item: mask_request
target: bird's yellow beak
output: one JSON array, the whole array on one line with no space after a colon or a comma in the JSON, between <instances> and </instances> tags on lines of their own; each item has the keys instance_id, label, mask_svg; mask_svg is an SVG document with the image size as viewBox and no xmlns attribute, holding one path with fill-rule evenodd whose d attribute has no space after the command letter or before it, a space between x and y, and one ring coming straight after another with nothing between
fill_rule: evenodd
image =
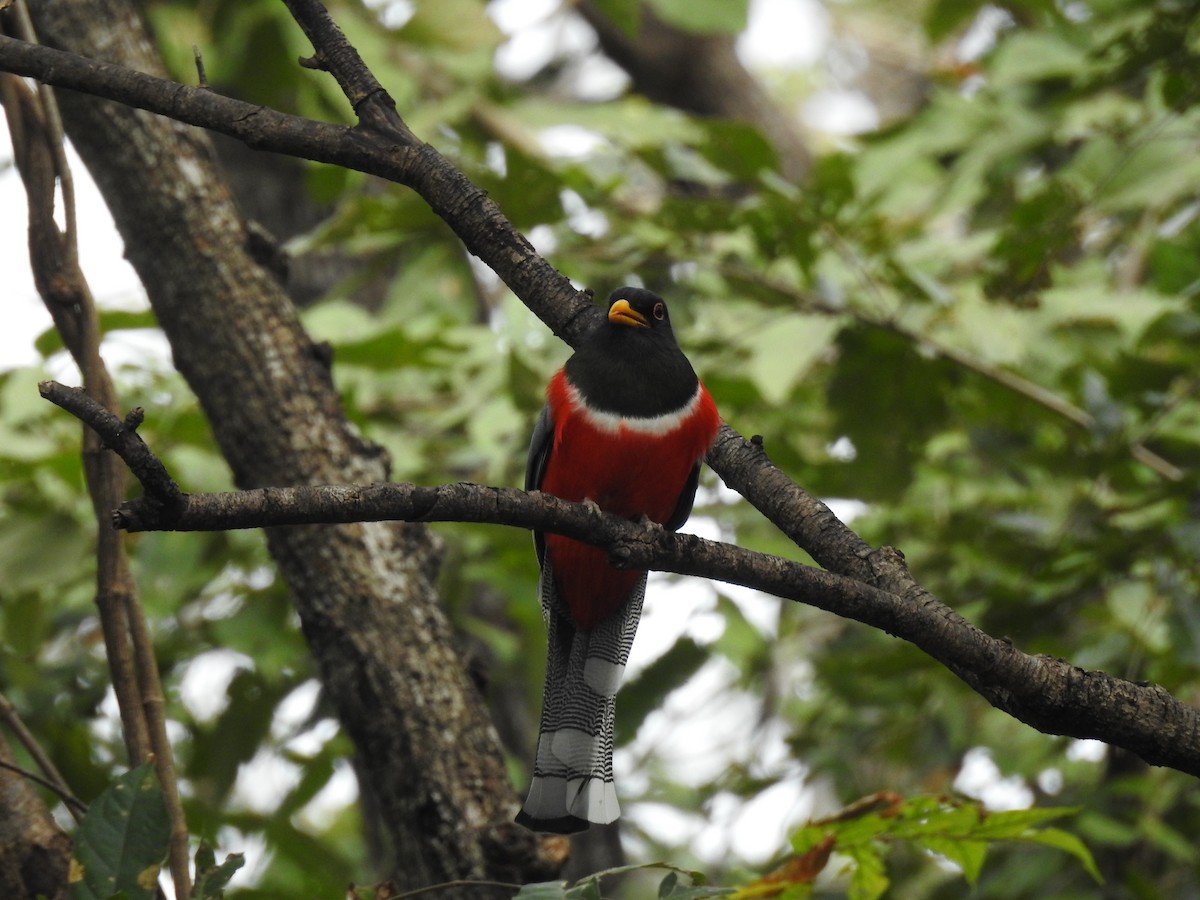
<instances>
[{"instance_id":1,"label":"bird's yellow beak","mask_svg":"<svg viewBox=\"0 0 1200 900\"><path fill-rule=\"evenodd\" d=\"M648 327L648 323L644 315L634 310L626 299L618 299L611 306L608 313L608 321L615 323L639 327Z\"/></svg>"}]
</instances>

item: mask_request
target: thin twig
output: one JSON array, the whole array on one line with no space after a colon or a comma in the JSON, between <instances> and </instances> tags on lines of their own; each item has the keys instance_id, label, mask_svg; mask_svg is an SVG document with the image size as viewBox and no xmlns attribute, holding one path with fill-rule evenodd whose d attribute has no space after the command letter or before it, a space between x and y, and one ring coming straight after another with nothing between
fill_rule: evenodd
<instances>
[{"instance_id":1,"label":"thin twig","mask_svg":"<svg viewBox=\"0 0 1200 900\"><path fill-rule=\"evenodd\" d=\"M40 785L55 794L64 804L76 822L81 822L88 809L87 805L61 786L50 779L42 777L19 766L0 760L0 768L6 769Z\"/></svg>"},{"instance_id":2,"label":"thin twig","mask_svg":"<svg viewBox=\"0 0 1200 900\"><path fill-rule=\"evenodd\" d=\"M68 257L74 260L78 258L78 233L74 178L66 157L65 141L61 139L64 132L59 108L53 88L44 84L37 92L38 101L42 109L52 137L50 148L55 158L55 167L63 197L64 219L65 223L64 236L67 242ZM36 32L24 2L17 2L13 7L17 25L17 32L22 39L33 44L38 43Z\"/></svg>"},{"instance_id":3,"label":"thin twig","mask_svg":"<svg viewBox=\"0 0 1200 900\"><path fill-rule=\"evenodd\" d=\"M59 250L60 233L53 219L54 161L45 136L46 125L30 88L18 78L0 77L0 92L4 97L4 108L13 140L14 156L29 198L30 233L30 251L35 281L65 341L79 342L79 320L68 312L76 305L78 285L74 279L59 279L54 276L65 257ZM141 698L134 669L123 605L105 591L98 591L96 599L114 690L118 703L127 750L131 761L143 758L149 751L149 742L141 712ZM93 505L99 517L103 508L93 494ZM94 458L85 448L85 461Z\"/></svg>"},{"instance_id":4,"label":"thin twig","mask_svg":"<svg viewBox=\"0 0 1200 900\"><path fill-rule=\"evenodd\" d=\"M14 767L9 767L36 780L54 792L67 803L68 809L77 822L81 820L81 814L86 811L86 806L73 795L64 777L25 724L15 707L4 694L0 693L0 718L29 754L35 763L44 774L44 780Z\"/></svg>"},{"instance_id":5,"label":"thin twig","mask_svg":"<svg viewBox=\"0 0 1200 900\"><path fill-rule=\"evenodd\" d=\"M460 879L422 887L392 895L393 900L400 900L458 888L481 887L493 887L514 890L520 890L523 885L506 882L479 880Z\"/></svg>"},{"instance_id":6,"label":"thin twig","mask_svg":"<svg viewBox=\"0 0 1200 900\"><path fill-rule=\"evenodd\" d=\"M198 82L198 88L207 89L210 87L208 81L202 55L198 45L193 45L193 49L194 61L197 72Z\"/></svg>"},{"instance_id":7,"label":"thin twig","mask_svg":"<svg viewBox=\"0 0 1200 900\"><path fill-rule=\"evenodd\" d=\"M313 60L302 61L303 67L323 69L333 75L363 126L398 138L405 144L416 145L421 143L398 114L393 100L363 61L356 48L350 43L319 0L284 0L293 18L300 26L316 50Z\"/></svg>"}]
</instances>

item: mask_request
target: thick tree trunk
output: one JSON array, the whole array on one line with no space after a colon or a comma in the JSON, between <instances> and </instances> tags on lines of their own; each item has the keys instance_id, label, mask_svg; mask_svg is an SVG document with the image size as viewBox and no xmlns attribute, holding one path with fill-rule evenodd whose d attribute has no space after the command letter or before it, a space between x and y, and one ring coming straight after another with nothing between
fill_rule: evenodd
<instances>
[{"instance_id":1,"label":"thick tree trunk","mask_svg":"<svg viewBox=\"0 0 1200 900\"><path fill-rule=\"evenodd\" d=\"M322 680L360 754L360 765L394 844L393 879L400 890L456 879L532 880L549 874L539 860L539 840L510 822L516 805L495 732L466 673L432 585L439 558L437 544L423 527L392 522L354 525L282 528L268 532L268 546L291 590ZM67 131L103 192L174 353L175 363L195 391L240 487L385 480L389 464L379 448L362 439L343 415L324 354L305 334L279 283L253 256L247 230L213 164L207 136L175 122L95 98L61 92ZM40 34L51 45L156 74L162 67L129 0L46 0L30 5Z\"/></svg>"},{"instance_id":2,"label":"thick tree trunk","mask_svg":"<svg viewBox=\"0 0 1200 900\"><path fill-rule=\"evenodd\" d=\"M35 900L41 896L50 900L61 900L67 896L67 881L71 847L70 840L54 820L28 779L6 768L0 768L0 896L9 900ZM12 766L16 761L0 734L0 761Z\"/></svg>"}]
</instances>

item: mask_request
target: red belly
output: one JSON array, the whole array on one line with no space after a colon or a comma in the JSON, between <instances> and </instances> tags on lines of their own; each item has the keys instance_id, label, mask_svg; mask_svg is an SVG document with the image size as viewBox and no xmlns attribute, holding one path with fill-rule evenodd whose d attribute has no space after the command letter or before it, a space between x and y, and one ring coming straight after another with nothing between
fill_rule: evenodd
<instances>
[{"instance_id":1,"label":"red belly","mask_svg":"<svg viewBox=\"0 0 1200 900\"><path fill-rule=\"evenodd\" d=\"M701 459L711 443L719 423L715 407L705 392L693 415L666 435L643 434L623 427L614 432L595 428L577 411L569 411L561 373L552 383L549 397L555 424L555 435L541 489L560 498L578 502L589 498L605 510L631 519L644 515L661 524L667 521L676 508L693 466ZM559 596L566 603L577 626L588 630L617 611L642 573L615 569L608 564L606 551L553 534L545 534L546 551L553 567Z\"/></svg>"}]
</instances>

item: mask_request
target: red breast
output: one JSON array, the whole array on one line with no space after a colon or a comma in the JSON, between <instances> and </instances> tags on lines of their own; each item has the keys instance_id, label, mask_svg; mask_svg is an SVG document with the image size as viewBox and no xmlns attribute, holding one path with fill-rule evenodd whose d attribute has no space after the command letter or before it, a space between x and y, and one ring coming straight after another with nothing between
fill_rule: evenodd
<instances>
[{"instance_id":1,"label":"red breast","mask_svg":"<svg viewBox=\"0 0 1200 900\"><path fill-rule=\"evenodd\" d=\"M694 396L680 408L652 417L625 417L591 409L569 381L565 371L557 372L546 391L555 433L541 489L561 498L578 502L589 498L606 511L633 519L644 515L661 524L667 522L676 508L694 466L703 458L716 434L720 421L714 402L699 381ZM616 611L642 573L615 569L608 564L606 551L549 533L544 537L560 597L566 602L578 627L589 629Z\"/></svg>"}]
</instances>

